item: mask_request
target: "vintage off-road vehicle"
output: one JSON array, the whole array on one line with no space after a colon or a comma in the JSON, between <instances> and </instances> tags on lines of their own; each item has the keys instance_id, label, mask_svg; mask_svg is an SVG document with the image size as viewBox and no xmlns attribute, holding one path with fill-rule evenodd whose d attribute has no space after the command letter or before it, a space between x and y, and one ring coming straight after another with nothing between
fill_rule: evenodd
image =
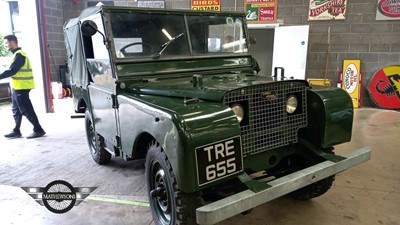
<instances>
[{"instance_id":1,"label":"vintage off-road vehicle","mask_svg":"<svg viewBox=\"0 0 400 225\"><path fill-rule=\"evenodd\" d=\"M105 6L85 9L79 17L69 20L64 26L65 41L74 100L75 112L85 113L86 132L91 154L97 164L106 164L114 156L121 156L124 160L145 159L145 173L151 210L156 224L213 224L285 194L289 194L299 199L310 199L323 194L332 186L335 174L370 159L370 149L362 148L343 156L335 156L332 146L347 142L351 139L353 116L352 101L346 92L337 88L312 89L305 80L294 80L255 73L256 63L249 52L250 42L244 14L235 12L211 12L183 10L164 10Z\"/></svg>"}]
</instances>

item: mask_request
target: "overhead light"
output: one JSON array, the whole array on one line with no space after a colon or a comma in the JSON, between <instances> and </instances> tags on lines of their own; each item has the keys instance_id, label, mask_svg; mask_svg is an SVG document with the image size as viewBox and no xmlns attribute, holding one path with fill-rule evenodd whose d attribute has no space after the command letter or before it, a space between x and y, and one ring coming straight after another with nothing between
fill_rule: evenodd
<instances>
[{"instance_id":1,"label":"overhead light","mask_svg":"<svg viewBox=\"0 0 400 225\"><path fill-rule=\"evenodd\" d=\"M163 28L162 31L166 37L170 40L172 40L173 39L171 35Z\"/></svg>"}]
</instances>

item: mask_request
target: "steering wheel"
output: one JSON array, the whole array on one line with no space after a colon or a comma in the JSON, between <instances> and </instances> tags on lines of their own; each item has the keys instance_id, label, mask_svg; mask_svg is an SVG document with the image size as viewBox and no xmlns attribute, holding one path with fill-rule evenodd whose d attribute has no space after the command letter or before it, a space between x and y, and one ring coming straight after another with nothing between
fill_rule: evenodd
<instances>
[{"instance_id":1,"label":"steering wheel","mask_svg":"<svg viewBox=\"0 0 400 225\"><path fill-rule=\"evenodd\" d=\"M139 42L133 42L135 43L131 43L126 45L120 49L120 52L124 55L133 55L138 53L126 52L126 49L132 46L137 45L142 45L143 47L143 52L147 52L152 54L154 53L153 46L147 43ZM145 51L145 47L147 48Z\"/></svg>"}]
</instances>

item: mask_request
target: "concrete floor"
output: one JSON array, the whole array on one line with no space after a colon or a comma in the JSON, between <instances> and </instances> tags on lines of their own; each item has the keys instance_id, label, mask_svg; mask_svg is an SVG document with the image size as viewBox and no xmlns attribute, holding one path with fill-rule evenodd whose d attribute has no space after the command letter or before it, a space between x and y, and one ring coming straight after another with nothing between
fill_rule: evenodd
<instances>
[{"instance_id":1,"label":"concrete floor","mask_svg":"<svg viewBox=\"0 0 400 225\"><path fill-rule=\"evenodd\" d=\"M38 115L41 123L47 133L45 137L31 140L24 138L7 140L2 135L11 131L13 122L9 106L0 106L0 150L2 154L0 158L0 224L77 224L123 224L146 225L153 224L149 208L139 204L147 201L144 173L143 161L125 162L115 158L107 166L99 166L92 161L86 143L83 118L71 119L72 103L70 99L55 100L55 113ZM367 108L356 110L352 142L336 146L336 153L340 154L366 146L372 148L372 159L364 164L357 166L338 175L333 187L327 194L309 201L298 201L285 196L255 208L249 215L239 215L222 222L217 225L336 225L340 224L349 225L400 225L400 162L400 152L396 146L400 139L400 112ZM19 187L44 187L54 180L66 180L75 187L98 187L88 198L65 214L54 214L38 204ZM22 128L23 135L29 135L32 130L30 123L24 118ZM116 203L100 201L90 197L100 197L104 200L124 199L124 203Z\"/></svg>"}]
</instances>

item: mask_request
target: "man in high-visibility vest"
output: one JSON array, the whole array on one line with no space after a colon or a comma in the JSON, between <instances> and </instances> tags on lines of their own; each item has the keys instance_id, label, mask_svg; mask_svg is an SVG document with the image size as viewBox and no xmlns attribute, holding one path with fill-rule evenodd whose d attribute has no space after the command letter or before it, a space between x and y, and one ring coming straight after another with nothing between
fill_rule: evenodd
<instances>
[{"instance_id":1,"label":"man in high-visibility vest","mask_svg":"<svg viewBox=\"0 0 400 225\"><path fill-rule=\"evenodd\" d=\"M33 133L26 137L29 138L36 138L45 135L45 132L39 122L30 99L29 97L29 93L34 87L34 80L30 62L26 54L18 46L18 41L16 36L12 35L8 35L4 37L4 44L13 54L11 58L11 63L9 68L0 74L0 79L11 77L11 86L12 110L15 123L15 127L11 133L4 135L7 138L18 138L22 136L20 130L22 116L24 116L33 124Z\"/></svg>"}]
</instances>

